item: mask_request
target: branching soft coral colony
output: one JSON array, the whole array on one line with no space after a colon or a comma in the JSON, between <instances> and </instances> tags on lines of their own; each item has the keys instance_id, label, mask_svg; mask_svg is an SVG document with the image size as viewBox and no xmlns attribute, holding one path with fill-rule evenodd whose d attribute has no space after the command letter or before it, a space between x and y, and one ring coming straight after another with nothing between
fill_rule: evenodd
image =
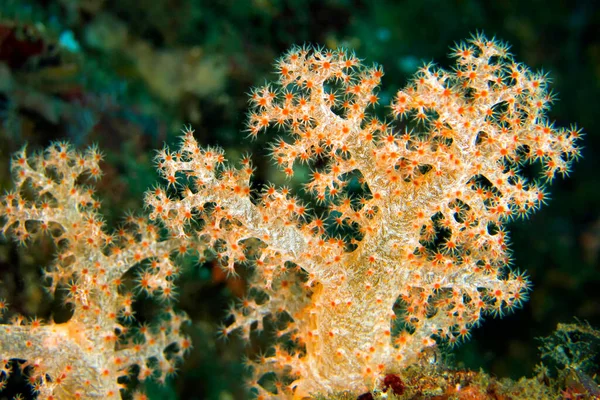
<instances>
[{"instance_id":1,"label":"branching soft coral colony","mask_svg":"<svg viewBox=\"0 0 600 400\"><path fill-rule=\"evenodd\" d=\"M111 255L122 273L140 251L158 266L139 276L138 283L166 297L171 279L161 275L173 273L169 253L194 249L214 255L224 269L233 275L241 263L251 267L248 293L223 326L222 335L239 334L249 341L263 330L274 338L274 345L248 364L252 373L248 385L258 398L284 398L349 391L356 394L381 387L385 374L400 373L440 340L452 343L465 339L485 315L501 316L527 299L529 284L526 275L508 267L510 260L504 224L511 219L528 215L547 199L542 186L558 173L565 175L578 154L579 129L555 128L545 115L552 101L544 75L530 72L524 65L515 62L504 44L478 36L452 50L458 65L450 72L428 64L419 70L411 84L397 94L390 107L395 118L406 120L414 129L401 131L366 113L378 102L377 92L383 73L380 67L365 67L351 52L295 47L277 63L279 82L253 90L248 128L252 138L274 125L289 134L272 145L272 155L279 167L290 177L297 163L306 163L314 170L305 190L314 196L314 214L285 188L265 187L257 198L251 195L250 180L254 168L246 157L239 167L226 166L222 150L199 147L190 129L185 131L179 150L163 149L157 156L159 171L169 184L149 191L145 200L152 218L170 232L168 239L155 236L153 225L141 224L128 244L111 245L122 255ZM94 314L85 314L85 295L73 286L73 301L80 302L83 323L94 323ZM13 193L3 199L3 213L25 212ZM522 166L536 164L544 176L539 181L527 178ZM121 313L126 297L119 295L111 307ZM128 349L127 363L147 364ZM176 342L183 350L190 344L174 336L162 343ZM26 225L9 228L3 230L27 235ZM92 222L77 222L93 230L100 223L92 215ZM179 333L179 324L169 323L165 331ZM93 253L103 264L108 250ZM142 249L145 236L153 254ZM84 239L77 228L71 241ZM92 262L86 269L98 275ZM46 191L43 181L38 183L39 190ZM180 320L172 313L168 320Z\"/></svg>"},{"instance_id":2,"label":"branching soft coral colony","mask_svg":"<svg viewBox=\"0 0 600 400\"><path fill-rule=\"evenodd\" d=\"M391 107L394 117L416 122L414 131L395 132L386 123L367 115L369 108L378 102L377 89L383 74L379 67L365 67L349 52L295 47L278 62L278 83L253 90L249 129L253 137L271 125L286 129L292 140L280 140L273 145L273 157L287 175L293 175L294 164L317 161L326 166L315 170L305 188L327 209L325 216L308 218L304 207L284 190L267 187L257 205L252 205L243 193L248 184L240 171L233 174L242 190L235 203L221 201L237 188L210 184L232 226L225 235L228 250L222 254L231 266L232 247L254 237L261 242L259 254L247 261L256 266L250 293L266 293L268 300L245 300L242 308L232 313L236 320L226 330L240 330L247 339L255 323L260 330L265 316L276 318L284 313L287 324L277 325L277 345L252 365L252 385L260 396L295 394L299 396L348 390L358 393L379 387L385 374L396 373L417 360L422 351L440 341L456 342L469 336L469 331L487 315L501 316L527 299L529 284L525 274L509 268L510 259L504 224L512 218L527 216L547 198L542 186L557 174L568 174L571 162L577 157L579 130L555 128L545 115L552 101L544 74L530 72L525 66L514 61L506 45L479 35L451 50L458 63L452 72L428 64L418 71L412 83L396 95ZM541 165L542 183L526 179L522 167L533 163ZM343 237L331 236L328 224L351 228L356 233ZM353 178L365 187L362 197L348 194ZM277 376L270 385L260 378L271 371Z\"/></svg>"}]
</instances>

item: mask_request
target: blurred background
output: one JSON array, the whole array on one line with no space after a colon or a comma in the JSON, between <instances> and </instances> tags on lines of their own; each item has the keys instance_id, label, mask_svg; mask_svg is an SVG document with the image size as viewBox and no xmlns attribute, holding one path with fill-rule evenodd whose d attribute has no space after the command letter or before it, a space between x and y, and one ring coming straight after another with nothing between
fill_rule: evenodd
<instances>
[{"instance_id":1,"label":"blurred background","mask_svg":"<svg viewBox=\"0 0 600 400\"><path fill-rule=\"evenodd\" d=\"M41 149L53 141L67 139L81 149L96 142L105 153L104 177L97 186L108 227L117 226L125 210L141 210L143 192L158 180L151 161L155 150L174 142L183 124L191 124L201 144L223 146L230 161L249 151L257 168L256 187L267 181L285 185L285 179L271 164L266 150L271 134L250 142L243 133L249 89L273 78L273 61L295 43L351 48L367 64L378 62L385 70L380 103L385 105L423 63L432 61L443 67L450 67L449 47L479 31L509 43L517 61L547 72L558 98L549 115L559 127L576 123L585 131L583 155L568 179L555 179L549 204L527 220L510 223L514 265L529 272L533 286L531 298L522 309L502 319L490 319L473 331L473 339L455 350L450 360L456 368L483 369L498 377L531 376L540 359L538 338L551 335L559 322L573 322L575 317L600 329L600 155L600 123L598 117L600 90L600 2L592 0L498 1L452 0L391 1L309 0L151 0L59 0L49 1L1 0L0 5L0 190L10 188L9 155L27 143L30 150ZM244 281L227 279L210 263L202 264L187 262L180 280L179 307L188 313L194 323L188 328L195 347L176 377L163 387L147 384L152 399L244 399L241 359L247 351L239 341L217 341L215 330L228 305L244 293ZM13 312L50 318L55 306L43 289L40 276L53 251L49 241L25 251L6 241L0 241L0 295L9 301ZM389 111L381 106L378 113L385 116ZM299 188L301 181L286 183ZM11 398L6 390L0 398Z\"/></svg>"}]
</instances>

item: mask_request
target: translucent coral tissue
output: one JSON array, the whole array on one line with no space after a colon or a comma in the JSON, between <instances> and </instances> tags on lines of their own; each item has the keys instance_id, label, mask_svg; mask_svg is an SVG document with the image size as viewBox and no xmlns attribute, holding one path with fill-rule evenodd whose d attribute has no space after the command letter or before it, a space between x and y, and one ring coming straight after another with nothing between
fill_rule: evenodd
<instances>
[{"instance_id":1,"label":"translucent coral tissue","mask_svg":"<svg viewBox=\"0 0 600 400\"><path fill-rule=\"evenodd\" d=\"M16 191L3 197L4 232L28 243L31 233L21 220L58 221L65 231L56 241L69 243L68 251L51 272L52 280L77 281L71 300L77 304L77 331L98 324L97 301L106 301L117 314L122 313L124 297L109 298L101 288L84 286L93 276L117 278L138 257L149 257L152 265L140 275L138 287L169 299L173 275L178 271L169 254L194 251L215 258L225 271L234 275L242 263L251 270L246 294L221 328L222 335L238 334L249 341L265 330L273 344L247 362L250 371L248 385L257 398L288 398L348 391L357 394L382 387L385 375L398 373L418 360L424 351L442 341L452 343L465 340L485 316L501 316L519 307L528 297L530 285L527 275L511 266L506 221L528 215L547 200L546 187L556 174L566 175L578 154L579 128L556 128L546 115L552 102L545 75L516 62L505 44L477 35L451 50L456 63L451 71L425 64L389 106L395 123L379 120L371 110L379 104L378 89L384 72L381 67L364 65L351 51L295 46L276 63L279 80L253 90L247 128L250 138L270 131L271 126L286 134L269 147L276 165L291 178L301 163L312 170L304 188L314 201L305 205L287 189L268 185L255 195L250 192L253 167L248 157L235 166L228 164L221 149L200 147L190 129L185 129L178 149L162 149L156 157L159 172L168 184L149 190L145 198L150 221L132 219L135 230L124 238L104 234L91 199L73 185L74 178L66 176L63 183L47 183L40 169L50 159L60 164L60 151L55 149L34 161L35 167L14 165L18 183L29 178L52 212L25 202ZM180 316L171 313L162 343L177 342L182 350L187 345L178 337ZM66 151L68 160L89 175L89 158ZM144 364L140 354L128 349L122 360ZM117 353L107 356L111 377L123 369L114 363ZM528 177L523 166L536 163L542 176ZM154 223L166 228L170 236L158 239ZM29 358L2 348L3 357ZM23 339L35 329L19 326ZM41 353L48 341L43 338L35 342ZM0 335L16 335L7 324ZM74 345L80 346L81 336L73 334ZM57 209L63 202L71 211Z\"/></svg>"}]
</instances>

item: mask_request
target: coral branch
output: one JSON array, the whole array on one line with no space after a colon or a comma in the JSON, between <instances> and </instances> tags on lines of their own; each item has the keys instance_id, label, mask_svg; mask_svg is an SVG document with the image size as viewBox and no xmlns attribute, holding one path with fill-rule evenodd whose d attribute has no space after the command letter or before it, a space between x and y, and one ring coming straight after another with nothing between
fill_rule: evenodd
<instances>
[{"instance_id":1,"label":"coral branch","mask_svg":"<svg viewBox=\"0 0 600 400\"><path fill-rule=\"evenodd\" d=\"M125 273L134 268L139 272L137 284L139 290L156 296L166 303L175 295L174 280L179 273L170 255L188 244L177 238L161 238L156 227L140 217L129 217L124 227L111 236L104 231L102 217L98 212L99 202L94 198L92 188L80 185L87 179L100 177L101 154L93 148L82 154L72 150L66 143L55 143L43 153L28 157L24 149L15 156L12 167L17 189L0 198L0 214L2 218L2 233L28 246L44 234L53 238L57 257L45 272L52 295L59 287L66 291L65 301L74 312L66 323L43 323L37 319L25 324L22 317L16 317L11 324L0 324L0 351L3 385L10 372L10 360L25 360L20 368L27 372L30 385L40 399L73 398L120 398L123 386L118 379L128 375L135 364L145 373L140 373L141 380L152 376L160 380L173 373L176 364L190 347L189 340L183 334L180 327L188 318L167 308L157 325L142 329L134 324L133 294L126 292L122 285Z\"/></svg>"}]
</instances>

